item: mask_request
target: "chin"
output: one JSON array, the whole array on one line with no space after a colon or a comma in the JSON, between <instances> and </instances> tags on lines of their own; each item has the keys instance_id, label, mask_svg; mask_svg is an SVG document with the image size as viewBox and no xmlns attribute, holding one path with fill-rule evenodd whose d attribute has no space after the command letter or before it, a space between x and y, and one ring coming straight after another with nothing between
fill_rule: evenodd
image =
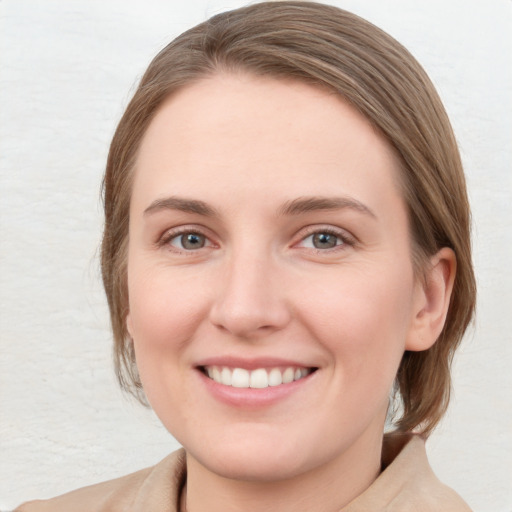
<instances>
[{"instance_id":1,"label":"chin","mask_svg":"<svg viewBox=\"0 0 512 512\"><path fill-rule=\"evenodd\" d=\"M252 433L235 435L231 431L230 440L224 439L211 442L205 439L201 446L185 446L187 453L209 471L222 477L237 480L258 482L280 481L295 477L321 464L321 453L309 453L307 447L293 440L291 435L283 436L282 434L274 436Z\"/></svg>"},{"instance_id":2,"label":"chin","mask_svg":"<svg viewBox=\"0 0 512 512\"><path fill-rule=\"evenodd\" d=\"M275 482L290 479L306 471L295 457L282 454L268 453L256 450L241 454L236 447L234 450L223 450L219 453L214 455L203 457L199 462L210 471L222 477L235 480L258 482Z\"/></svg>"}]
</instances>

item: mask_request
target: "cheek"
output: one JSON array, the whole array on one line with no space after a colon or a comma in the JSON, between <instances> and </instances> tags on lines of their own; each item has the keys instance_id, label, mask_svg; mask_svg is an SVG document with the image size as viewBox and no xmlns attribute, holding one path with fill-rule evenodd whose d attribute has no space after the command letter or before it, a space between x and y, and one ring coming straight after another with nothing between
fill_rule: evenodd
<instances>
[{"instance_id":1,"label":"cheek","mask_svg":"<svg viewBox=\"0 0 512 512\"><path fill-rule=\"evenodd\" d=\"M137 366L146 395L157 414L165 413L168 407L177 411L179 402L186 394L186 389L182 389L187 376L186 349L204 315L206 298L201 294L201 289L194 285L194 279L187 279L170 273L168 269L156 268L148 270L134 265L130 268L128 283L130 312L127 319L134 346Z\"/></svg>"},{"instance_id":2,"label":"cheek","mask_svg":"<svg viewBox=\"0 0 512 512\"><path fill-rule=\"evenodd\" d=\"M334 360L334 366L343 380L343 388L380 386L386 388L391 386L404 350L412 312L412 272L408 275L399 268L391 267L378 272L369 272L352 270L324 283L320 280L312 283L307 295L311 298L301 306L308 328L330 353Z\"/></svg>"},{"instance_id":3,"label":"cheek","mask_svg":"<svg viewBox=\"0 0 512 512\"><path fill-rule=\"evenodd\" d=\"M206 308L205 286L197 287L194 283L194 279L190 279L158 269L140 272L134 265L134 271L129 275L128 286L130 301L129 325L131 334L137 344L143 349L159 351L172 350L187 342L193 333L199 318Z\"/></svg>"},{"instance_id":4,"label":"cheek","mask_svg":"<svg viewBox=\"0 0 512 512\"><path fill-rule=\"evenodd\" d=\"M176 435L181 424L187 421L187 412L193 399L190 393L189 379L190 375L186 350L195 334L206 309L204 305L206 300L194 279L187 279L170 272L168 268L147 268L133 264L129 269L128 282L130 311L127 320L133 341L137 366L146 396L153 409L165 426Z\"/></svg>"}]
</instances>

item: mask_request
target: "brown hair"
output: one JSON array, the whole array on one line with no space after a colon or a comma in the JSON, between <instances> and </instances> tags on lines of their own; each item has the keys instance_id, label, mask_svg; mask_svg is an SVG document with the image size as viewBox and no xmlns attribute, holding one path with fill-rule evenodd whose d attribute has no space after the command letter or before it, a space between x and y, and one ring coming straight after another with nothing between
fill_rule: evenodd
<instances>
[{"instance_id":1,"label":"brown hair","mask_svg":"<svg viewBox=\"0 0 512 512\"><path fill-rule=\"evenodd\" d=\"M126 330L125 322L128 309L127 276L127 253L129 210L133 169L141 139L159 107L169 95L188 84L220 71L243 71L254 74L294 79L331 89L351 104L381 132L395 149L402 163L401 176L410 222L415 268L421 271L427 258L443 247L453 248L457 258L457 273L445 326L437 341L428 351L404 353L396 379L396 389L401 405L401 418L396 422L397 430L407 431L419 426L422 432L428 434L444 414L449 400L451 359L473 315L475 304L475 284L470 251L470 214L461 161L449 120L434 87L422 68L405 48L383 31L357 16L334 7L312 2L283 1L260 3L218 15L180 35L154 58L142 79L118 126L111 145L103 184L105 223L101 257L103 280L108 300L115 343L116 370L121 385L144 402L144 397L134 358L133 345Z\"/></svg>"}]
</instances>

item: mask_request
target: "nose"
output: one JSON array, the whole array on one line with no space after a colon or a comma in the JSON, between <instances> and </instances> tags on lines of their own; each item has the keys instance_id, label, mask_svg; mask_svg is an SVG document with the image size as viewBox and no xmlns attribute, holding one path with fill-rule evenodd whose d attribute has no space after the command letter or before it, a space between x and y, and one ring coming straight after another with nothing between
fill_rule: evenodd
<instances>
[{"instance_id":1,"label":"nose","mask_svg":"<svg viewBox=\"0 0 512 512\"><path fill-rule=\"evenodd\" d=\"M279 270L269 257L261 256L260 257L239 255L239 257L233 257L219 277L218 286L210 313L210 321L218 328L224 330L241 339L257 339L268 335L285 327L291 319L290 309L285 298L285 291Z\"/></svg>"}]
</instances>

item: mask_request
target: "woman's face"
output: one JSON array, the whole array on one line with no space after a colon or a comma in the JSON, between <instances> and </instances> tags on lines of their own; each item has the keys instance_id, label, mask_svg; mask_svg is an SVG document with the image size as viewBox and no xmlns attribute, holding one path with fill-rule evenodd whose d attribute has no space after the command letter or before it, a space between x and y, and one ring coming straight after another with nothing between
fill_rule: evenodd
<instances>
[{"instance_id":1,"label":"woman's face","mask_svg":"<svg viewBox=\"0 0 512 512\"><path fill-rule=\"evenodd\" d=\"M185 446L190 457L206 469L225 476L263 480L285 478L343 460L358 464L369 445L380 446L389 393L403 353L411 342L420 288L413 275L406 209L398 185L398 161L387 143L360 114L332 93L302 83L241 75L219 74L184 88L161 107L144 137L136 165L130 215L128 263L129 314L126 322L134 343L139 372L150 403L168 430Z\"/></svg>"}]
</instances>

